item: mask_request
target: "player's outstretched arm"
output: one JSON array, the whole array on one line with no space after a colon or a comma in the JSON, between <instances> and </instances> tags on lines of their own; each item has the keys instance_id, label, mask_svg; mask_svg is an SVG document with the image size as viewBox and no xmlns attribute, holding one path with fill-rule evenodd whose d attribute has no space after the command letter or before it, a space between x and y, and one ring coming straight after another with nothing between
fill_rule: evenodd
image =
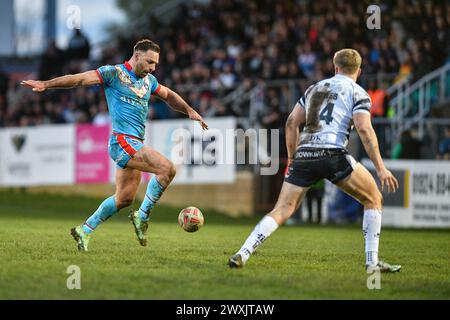
<instances>
[{"instance_id":1,"label":"player's outstretched arm","mask_svg":"<svg viewBox=\"0 0 450 320\"><path fill-rule=\"evenodd\" d=\"M68 89L81 86L90 86L100 84L101 82L100 78L95 70L91 70L86 72L72 75L68 75L60 77L55 78L47 81L31 80L25 80L21 82L21 85L29 87L35 92L43 92L49 89Z\"/></svg>"},{"instance_id":2,"label":"player's outstretched arm","mask_svg":"<svg viewBox=\"0 0 450 320\"><path fill-rule=\"evenodd\" d=\"M353 121L356 129L360 137L366 151L369 157L373 163L375 167L378 177L381 183L381 189L382 191L386 185L389 192L394 192L398 187L398 181L392 174L384 165L379 149L379 144L375 132L372 127L370 115L369 113L355 113L353 116Z\"/></svg>"},{"instance_id":3,"label":"player's outstretched arm","mask_svg":"<svg viewBox=\"0 0 450 320\"><path fill-rule=\"evenodd\" d=\"M208 129L208 126L201 116L191 107L176 93L170 89L164 86L160 85L160 89L156 95L163 100L173 109L178 112L183 113L188 115L191 120L198 121L203 129Z\"/></svg>"},{"instance_id":4,"label":"player's outstretched arm","mask_svg":"<svg viewBox=\"0 0 450 320\"><path fill-rule=\"evenodd\" d=\"M303 127L306 121L306 114L304 108L297 103L292 111L289 116L287 120L285 128L286 134L286 143L289 161L293 159L299 140L299 134Z\"/></svg>"}]
</instances>

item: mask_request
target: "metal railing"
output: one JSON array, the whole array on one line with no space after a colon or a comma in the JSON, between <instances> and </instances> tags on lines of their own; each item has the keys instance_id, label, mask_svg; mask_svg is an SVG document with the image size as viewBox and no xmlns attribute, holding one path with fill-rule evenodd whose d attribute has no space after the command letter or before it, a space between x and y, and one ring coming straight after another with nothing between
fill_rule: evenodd
<instances>
[{"instance_id":1,"label":"metal railing","mask_svg":"<svg viewBox=\"0 0 450 320\"><path fill-rule=\"evenodd\" d=\"M416 82L412 84L409 80L405 80L389 88L387 92L390 98L389 104L393 111L394 115L391 120L394 131L394 136L398 137L400 133L413 127L417 126L419 139L425 134L426 119L432 107L450 102L450 64L446 64L440 68L428 74Z\"/></svg>"},{"instance_id":2,"label":"metal railing","mask_svg":"<svg viewBox=\"0 0 450 320\"><path fill-rule=\"evenodd\" d=\"M421 144L421 159L435 159L438 152L439 143L445 136L445 128L450 126L450 118L425 118L421 120L423 122L423 126L422 136L419 136L419 130L412 130L412 136L416 138ZM401 138L394 123L393 123L392 119L380 117L378 118L373 118L372 122L378 139L380 151L383 158L392 158L392 151L397 143L399 143Z\"/></svg>"}]
</instances>

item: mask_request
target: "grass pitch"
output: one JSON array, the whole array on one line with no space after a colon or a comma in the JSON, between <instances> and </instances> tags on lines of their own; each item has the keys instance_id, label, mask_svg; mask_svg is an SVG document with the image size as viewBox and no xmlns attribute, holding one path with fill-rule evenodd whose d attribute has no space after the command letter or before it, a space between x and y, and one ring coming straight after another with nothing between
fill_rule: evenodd
<instances>
[{"instance_id":1,"label":"grass pitch","mask_svg":"<svg viewBox=\"0 0 450 320\"><path fill-rule=\"evenodd\" d=\"M403 264L402 273L381 275L381 290L367 290L367 276L364 271L364 247L360 226L336 227L317 226L283 227L273 234L252 258L243 270L230 270L226 264L228 257L238 249L259 219L233 219L203 208L205 226L196 233L185 233L177 224L178 208L159 206L154 210L149 230L149 247L139 246L127 217L127 211L123 211L99 227L93 235L88 253L79 253L69 233L70 228L79 224L96 209L102 199L97 199L2 191L0 195L0 299L256 299L450 299L450 230L403 230L383 229L379 255L389 262ZM77 265L81 270L81 290L68 290L66 284L68 276L67 267Z\"/></svg>"}]
</instances>

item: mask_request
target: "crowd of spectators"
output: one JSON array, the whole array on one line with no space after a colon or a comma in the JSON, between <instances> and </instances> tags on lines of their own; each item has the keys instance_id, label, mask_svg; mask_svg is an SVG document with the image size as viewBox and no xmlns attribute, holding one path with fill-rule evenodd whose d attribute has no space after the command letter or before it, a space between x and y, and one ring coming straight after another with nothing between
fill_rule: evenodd
<instances>
[{"instance_id":1,"label":"crowd of spectators","mask_svg":"<svg viewBox=\"0 0 450 320\"><path fill-rule=\"evenodd\" d=\"M147 36L161 45L160 63L155 73L160 82L179 91L188 102L206 116L243 115L222 102L222 98L244 82L249 89L260 81L295 79L306 84L333 75L334 71L331 57L336 50L346 47L356 48L363 57L363 74L377 76L381 74L394 75L393 82L410 76L414 81L443 64L450 55L449 48L450 6L445 6L445 1L416 1L412 0L386 1L381 5L381 29L369 30L366 25L367 8L373 1L303 0L278 1L272 0L215 0L207 4L193 3L180 5L174 18L167 22L149 14L146 27L134 28L131 24L127 30L148 30L144 33L130 32L123 36L117 34L104 48L100 61L89 61L89 40L78 30L69 42L69 48L63 51L51 42L41 58L38 76L42 80L68 73L80 72L104 64L120 63L129 58L135 41ZM45 123L108 122L107 110L102 90L98 87L52 92L41 95L30 94L20 89L17 83L9 83L0 72L0 126L25 126ZM288 110L281 108L279 103L283 96L283 88L276 87L266 91L263 100L266 109L262 111L260 118L263 125L280 126ZM168 118L177 116L159 101L152 101L151 118ZM385 115L383 99L377 115ZM378 83L369 85L375 96ZM298 96L305 89L303 85L298 85Z\"/></svg>"}]
</instances>

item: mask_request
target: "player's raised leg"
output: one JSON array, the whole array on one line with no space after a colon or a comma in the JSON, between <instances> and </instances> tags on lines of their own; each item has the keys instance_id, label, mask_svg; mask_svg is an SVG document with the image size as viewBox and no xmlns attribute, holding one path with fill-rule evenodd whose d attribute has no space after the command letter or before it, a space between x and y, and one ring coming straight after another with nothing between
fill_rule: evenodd
<instances>
[{"instance_id":1,"label":"player's raised leg","mask_svg":"<svg viewBox=\"0 0 450 320\"><path fill-rule=\"evenodd\" d=\"M103 222L104 222L111 217L121 209L130 206L133 201L140 183L141 173L136 170L128 168L122 169L118 168L116 172L116 191L114 195L104 200L95 212L86 220L84 224L75 228L71 229L71 233L78 244L78 249L81 251L87 251L91 233Z\"/></svg>"},{"instance_id":2,"label":"player's raised leg","mask_svg":"<svg viewBox=\"0 0 450 320\"><path fill-rule=\"evenodd\" d=\"M370 173L365 167L358 163L349 177L337 183L337 186L360 202L364 206L363 227L362 225L365 243L366 265L367 272L371 273L377 270L384 272L395 272L400 271L401 265L390 265L381 261L378 259L379 245L379 241L381 230L382 205L383 199L382 195L378 188L374 179Z\"/></svg>"},{"instance_id":3,"label":"player's raised leg","mask_svg":"<svg viewBox=\"0 0 450 320\"><path fill-rule=\"evenodd\" d=\"M300 187L287 182L284 182L277 202L273 210L262 219L256 226L239 251L229 259L228 265L232 268L242 268L249 258L252 253L281 225L286 222L299 206L309 188Z\"/></svg>"},{"instance_id":4,"label":"player's raised leg","mask_svg":"<svg viewBox=\"0 0 450 320\"><path fill-rule=\"evenodd\" d=\"M147 146L145 146L136 153L132 159L128 162L127 166L141 171L153 173L155 174L149 181L144 199L138 211L133 212L130 216L131 222L133 223L139 243L143 246L147 246L147 235L148 223L151 211L156 203L160 198L164 191L173 179L176 172L175 168L172 162L153 149Z\"/></svg>"}]
</instances>

